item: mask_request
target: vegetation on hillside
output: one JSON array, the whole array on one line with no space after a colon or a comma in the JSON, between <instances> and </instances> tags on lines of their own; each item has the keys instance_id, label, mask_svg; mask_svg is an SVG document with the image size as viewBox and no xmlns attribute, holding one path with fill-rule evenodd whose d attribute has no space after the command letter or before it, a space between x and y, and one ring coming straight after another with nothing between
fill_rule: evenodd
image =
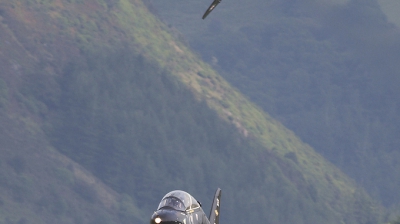
<instances>
[{"instance_id":1,"label":"vegetation on hillside","mask_svg":"<svg viewBox=\"0 0 400 224\"><path fill-rule=\"evenodd\" d=\"M325 157L336 165L368 190L370 194L388 206L397 206L400 200L399 183L399 142L400 125L398 117L400 109L399 93L399 28L388 22L376 0L354 0L344 1L337 0L321 1L254 1L244 6L241 0L233 0L222 4L208 20L199 22L190 10L194 7L201 7L194 1L170 3L160 0L151 0L161 17L181 31L195 50L230 82L265 110L288 127Z\"/></svg>"},{"instance_id":2,"label":"vegetation on hillside","mask_svg":"<svg viewBox=\"0 0 400 224\"><path fill-rule=\"evenodd\" d=\"M137 223L146 221L162 196L168 191L179 188L190 192L207 206L216 187L221 187L224 191L222 222L307 223L313 222L336 223L377 223L381 217L381 208L349 179L290 132L251 103L167 32L163 24L150 14L141 2L124 0L114 1L13 1L9 0L0 5L1 33L5 38L1 45L0 64L5 72L1 73L0 110L10 122L3 121L0 127L3 138L9 142L2 151L7 156L5 173L19 180L12 186L13 179L5 179L4 192L11 191L18 185L31 186L20 191L21 197L16 200L0 195L6 203L0 209L0 220L25 223ZM30 172L27 184L18 178L25 170ZM42 144L32 145L29 136ZM69 163L78 166L80 171L76 173ZM41 168L54 171L54 173L41 172ZM13 130L11 137L6 134L8 130ZM17 127L17 122L25 122ZM14 215L7 212L13 209Z\"/></svg>"},{"instance_id":3,"label":"vegetation on hillside","mask_svg":"<svg viewBox=\"0 0 400 224\"><path fill-rule=\"evenodd\" d=\"M268 211L268 218L271 223L282 222L310 222L316 220L331 222L341 219L347 223L377 222L378 208L359 190L353 192L349 203L336 194L341 199L327 206L324 202L331 192L322 190L319 183L302 172L299 165L303 161L293 153L287 153L284 158L269 152L260 144L250 141L236 131L236 127L225 122L203 102L198 103L189 90L169 74L159 69L157 65L144 61L142 56L133 55L131 50L127 49L109 53L104 57L98 53L89 55L86 61L73 62L67 66L59 82L61 90L59 105L52 110L48 123L50 128L46 129L55 148L77 161L118 192L130 195L135 201L139 201L143 216L151 211L163 193L175 188L186 189L201 198L209 199L216 186L224 188L226 217L222 218L227 222L235 220L248 221L250 217L243 217L241 213L249 213L255 209L259 212L251 217L254 222L264 217L263 211ZM341 180L340 173L336 172L335 177L327 177L332 185ZM236 201L245 201L249 198L255 198L253 203L236 206ZM332 212L332 208L343 212L343 218ZM362 207L360 215L355 215L359 205ZM197 186L203 186L204 190L199 190ZM340 208L344 203L351 205Z\"/></svg>"},{"instance_id":4,"label":"vegetation on hillside","mask_svg":"<svg viewBox=\"0 0 400 224\"><path fill-rule=\"evenodd\" d=\"M120 195L105 185L75 162L56 151L48 142L43 132L37 124L28 118L17 117L4 113L4 109L0 109L0 187L0 223L32 224L47 223L59 223L63 224L76 223L102 223L106 224L115 223L138 223L140 215L139 210L130 197L126 195Z\"/></svg>"}]
</instances>

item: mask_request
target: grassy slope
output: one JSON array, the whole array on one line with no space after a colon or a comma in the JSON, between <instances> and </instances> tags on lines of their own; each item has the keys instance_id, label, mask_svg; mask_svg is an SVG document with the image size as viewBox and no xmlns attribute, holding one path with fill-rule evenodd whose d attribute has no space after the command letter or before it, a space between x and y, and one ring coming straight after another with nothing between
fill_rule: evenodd
<instances>
[{"instance_id":1,"label":"grassy slope","mask_svg":"<svg viewBox=\"0 0 400 224\"><path fill-rule=\"evenodd\" d=\"M0 77L11 87L20 85L18 77L9 75L23 73L36 63L40 62L48 70L50 75L58 73L67 57L79 57L81 53L101 45L112 47L116 40L124 41L135 46L139 54L143 54L149 60L156 60L161 67L168 70L191 89L199 100L206 100L209 106L218 112L223 119L234 124L243 135L250 139L261 142L267 150L282 158L297 158L297 165L304 176L310 183L314 184L319 192L324 192L325 203L335 211L343 215L350 206L357 206L354 197L356 187L353 182L297 138L294 134L272 119L230 86L207 65L202 62L183 45L176 41L166 30L163 24L157 21L155 17L151 16L141 1L120 0L108 6L106 2L98 1L69 1L73 3L58 1L43 1L39 4L33 3L28 5L27 1L3 1L1 7L1 13L3 22L2 27L9 35L10 44L16 45L12 49L21 49L12 53L20 55L8 55L2 60L4 68L15 70ZM7 107L8 113L20 110L37 111L46 115L46 110L37 106L33 108L13 108L11 104L17 100L11 92L10 103ZM11 47L3 42L0 49L3 54Z\"/></svg>"}]
</instances>

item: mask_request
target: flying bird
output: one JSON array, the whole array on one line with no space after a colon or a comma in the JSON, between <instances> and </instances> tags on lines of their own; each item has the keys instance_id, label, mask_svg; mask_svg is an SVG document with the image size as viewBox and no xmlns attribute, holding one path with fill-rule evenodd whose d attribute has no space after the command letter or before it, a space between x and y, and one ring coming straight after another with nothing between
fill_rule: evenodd
<instances>
[{"instance_id":1,"label":"flying bird","mask_svg":"<svg viewBox=\"0 0 400 224\"><path fill-rule=\"evenodd\" d=\"M222 1L220 0L214 0L207 10L204 14L202 18L204 20L208 15L209 14L210 14L213 9Z\"/></svg>"}]
</instances>

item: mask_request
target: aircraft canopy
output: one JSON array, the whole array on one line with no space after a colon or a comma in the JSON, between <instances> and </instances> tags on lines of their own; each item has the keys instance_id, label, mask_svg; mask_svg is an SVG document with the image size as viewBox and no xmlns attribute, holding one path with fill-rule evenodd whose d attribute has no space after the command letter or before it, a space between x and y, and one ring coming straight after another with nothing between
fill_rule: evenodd
<instances>
[{"instance_id":1,"label":"aircraft canopy","mask_svg":"<svg viewBox=\"0 0 400 224\"><path fill-rule=\"evenodd\" d=\"M194 198L189 194L186 192L180 190L177 190L170 192L164 196L159 205L158 208L159 209L167 207L177 210L182 211L187 211L195 209L200 207L200 205L195 198Z\"/></svg>"}]
</instances>

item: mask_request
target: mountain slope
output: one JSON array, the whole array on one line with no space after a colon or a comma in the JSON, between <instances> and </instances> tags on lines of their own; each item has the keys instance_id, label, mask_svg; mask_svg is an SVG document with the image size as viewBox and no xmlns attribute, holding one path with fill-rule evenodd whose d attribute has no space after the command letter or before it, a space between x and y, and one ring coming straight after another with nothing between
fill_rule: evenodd
<instances>
[{"instance_id":1,"label":"mountain slope","mask_svg":"<svg viewBox=\"0 0 400 224\"><path fill-rule=\"evenodd\" d=\"M138 209L129 197L118 194L84 169L78 164L51 148L39 127L28 118L11 118L2 112L0 123L2 127L0 131L0 154L1 158L0 163L1 168L0 177L0 219L2 223L122 223L123 218L128 218L133 222L138 215Z\"/></svg>"},{"instance_id":2,"label":"mountain slope","mask_svg":"<svg viewBox=\"0 0 400 224\"><path fill-rule=\"evenodd\" d=\"M400 184L398 176L399 165L395 161L399 160L399 107L399 66L400 29L394 25L392 13L400 10L390 1L329 0L325 1L253 1L243 6L243 1L233 0L222 3L208 20L200 21L194 11L202 7L200 1L170 2L159 0L152 0L154 7L163 19L184 34L191 46L225 78L266 111L296 133L302 139L364 187L378 200L383 202L386 206L396 206L400 198L398 188ZM387 11L387 17L381 10Z\"/></svg>"},{"instance_id":3,"label":"mountain slope","mask_svg":"<svg viewBox=\"0 0 400 224\"><path fill-rule=\"evenodd\" d=\"M141 1L71 1L66 2L56 1L3 1L0 6L2 42L0 46L2 73L1 111L12 120L24 120L28 125L15 129L34 134L34 139L42 139L44 148L53 148L76 162L104 183L94 181L94 186L107 193L92 196L84 183L71 188L84 200L77 201L77 205L90 203L94 212L107 210L106 204L99 199L106 195L124 195L120 201L125 207L116 210L111 206L108 218L100 217L104 223L144 222L165 192L177 188L190 191L199 199L209 197L218 185L224 190L224 222L262 222L267 217L269 223L289 222L304 223L315 222L376 223L380 219L381 209L347 177L298 139L295 135L242 96L207 65L169 34L166 27L150 14ZM26 200L27 216L31 217L38 206L33 200ZM76 219L73 210L62 214L66 223ZM35 183L52 176L35 174L31 176ZM71 176L71 168L57 167L63 175ZM89 224L97 215L89 215L80 221ZM1 210L6 211L12 207L8 199ZM10 144L26 138L23 134L18 135ZM45 186L33 184L38 191L47 191ZM11 164L22 162L22 158L9 159ZM62 156L47 163L61 163ZM1 126L4 133L14 124ZM39 218L32 218L32 223L40 223ZM3 212L3 220L11 218ZM12 219L25 221L22 216ZM67 183L56 188L69 187ZM42 153L51 155L52 150ZM57 182L52 177L48 182Z\"/></svg>"}]
</instances>

